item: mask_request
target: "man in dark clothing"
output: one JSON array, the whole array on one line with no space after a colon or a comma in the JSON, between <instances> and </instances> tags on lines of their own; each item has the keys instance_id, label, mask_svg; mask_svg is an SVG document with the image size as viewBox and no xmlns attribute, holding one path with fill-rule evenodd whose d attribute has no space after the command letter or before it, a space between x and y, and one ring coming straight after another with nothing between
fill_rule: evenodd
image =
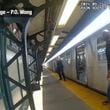
<instances>
[{"instance_id":1,"label":"man in dark clothing","mask_svg":"<svg viewBox=\"0 0 110 110\"><path fill-rule=\"evenodd\" d=\"M57 69L59 76L60 81L62 78L62 76L65 81L64 69L63 71L64 67L62 62L59 58L59 60L57 60Z\"/></svg>"},{"instance_id":2,"label":"man in dark clothing","mask_svg":"<svg viewBox=\"0 0 110 110\"><path fill-rule=\"evenodd\" d=\"M110 103L110 31L109 30L105 30L103 33L104 38L106 42L106 54L107 64L107 68L108 72L107 75L108 83L107 96L107 100L102 103L106 104Z\"/></svg>"}]
</instances>

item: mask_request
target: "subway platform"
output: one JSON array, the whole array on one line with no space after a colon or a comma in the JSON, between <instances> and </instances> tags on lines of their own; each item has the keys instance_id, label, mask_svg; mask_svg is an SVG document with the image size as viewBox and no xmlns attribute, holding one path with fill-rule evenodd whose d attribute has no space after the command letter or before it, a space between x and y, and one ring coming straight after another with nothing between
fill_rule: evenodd
<instances>
[{"instance_id":1,"label":"subway platform","mask_svg":"<svg viewBox=\"0 0 110 110\"><path fill-rule=\"evenodd\" d=\"M34 99L34 103L35 103L36 110L110 110L110 105L103 105L102 103L106 98L106 97L85 87L74 82L69 80L64 81L62 80L58 80L58 76L57 73L53 73L52 71L48 70L45 69L42 76L41 89L40 91L35 91L33 95ZM27 109L29 110L29 108Z\"/></svg>"}]
</instances>

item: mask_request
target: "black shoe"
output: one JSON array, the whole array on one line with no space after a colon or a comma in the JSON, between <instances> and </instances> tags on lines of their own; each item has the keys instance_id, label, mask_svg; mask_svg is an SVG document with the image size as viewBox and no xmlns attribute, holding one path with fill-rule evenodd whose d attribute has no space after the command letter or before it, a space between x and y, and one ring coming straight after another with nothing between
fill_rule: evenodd
<instances>
[{"instance_id":1,"label":"black shoe","mask_svg":"<svg viewBox=\"0 0 110 110\"><path fill-rule=\"evenodd\" d=\"M110 104L110 102L107 100L103 102L103 106L104 105Z\"/></svg>"},{"instance_id":2,"label":"black shoe","mask_svg":"<svg viewBox=\"0 0 110 110\"><path fill-rule=\"evenodd\" d=\"M61 78L58 80L63 80Z\"/></svg>"}]
</instances>

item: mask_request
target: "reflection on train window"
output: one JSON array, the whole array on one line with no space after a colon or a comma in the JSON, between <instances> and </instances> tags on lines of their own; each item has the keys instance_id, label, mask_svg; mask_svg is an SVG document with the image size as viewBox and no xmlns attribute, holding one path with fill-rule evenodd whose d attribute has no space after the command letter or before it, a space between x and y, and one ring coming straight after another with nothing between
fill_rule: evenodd
<instances>
[{"instance_id":1,"label":"reflection on train window","mask_svg":"<svg viewBox=\"0 0 110 110\"><path fill-rule=\"evenodd\" d=\"M106 60L106 56L105 52L106 48L106 42L105 42L103 37L99 38L97 40L97 56L99 61Z\"/></svg>"},{"instance_id":2,"label":"reflection on train window","mask_svg":"<svg viewBox=\"0 0 110 110\"><path fill-rule=\"evenodd\" d=\"M71 64L71 53L69 51L66 55L66 60L67 64Z\"/></svg>"}]
</instances>

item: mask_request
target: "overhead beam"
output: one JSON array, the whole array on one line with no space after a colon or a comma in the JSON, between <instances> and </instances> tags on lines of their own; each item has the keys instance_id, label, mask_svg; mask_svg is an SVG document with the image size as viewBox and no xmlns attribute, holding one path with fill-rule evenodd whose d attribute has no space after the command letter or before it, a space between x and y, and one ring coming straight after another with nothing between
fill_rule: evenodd
<instances>
[{"instance_id":1,"label":"overhead beam","mask_svg":"<svg viewBox=\"0 0 110 110\"><path fill-rule=\"evenodd\" d=\"M65 39L65 37L59 37L59 39Z\"/></svg>"},{"instance_id":2,"label":"overhead beam","mask_svg":"<svg viewBox=\"0 0 110 110\"><path fill-rule=\"evenodd\" d=\"M39 35L43 37L44 37L44 35L40 33Z\"/></svg>"},{"instance_id":3,"label":"overhead beam","mask_svg":"<svg viewBox=\"0 0 110 110\"><path fill-rule=\"evenodd\" d=\"M37 35L45 31L46 30L42 30L38 32L37 32L34 34L30 36L28 36L28 40L29 38L31 40L36 38L36 34Z\"/></svg>"},{"instance_id":4,"label":"overhead beam","mask_svg":"<svg viewBox=\"0 0 110 110\"><path fill-rule=\"evenodd\" d=\"M67 31L62 31L62 33L66 34L70 33Z\"/></svg>"}]
</instances>

